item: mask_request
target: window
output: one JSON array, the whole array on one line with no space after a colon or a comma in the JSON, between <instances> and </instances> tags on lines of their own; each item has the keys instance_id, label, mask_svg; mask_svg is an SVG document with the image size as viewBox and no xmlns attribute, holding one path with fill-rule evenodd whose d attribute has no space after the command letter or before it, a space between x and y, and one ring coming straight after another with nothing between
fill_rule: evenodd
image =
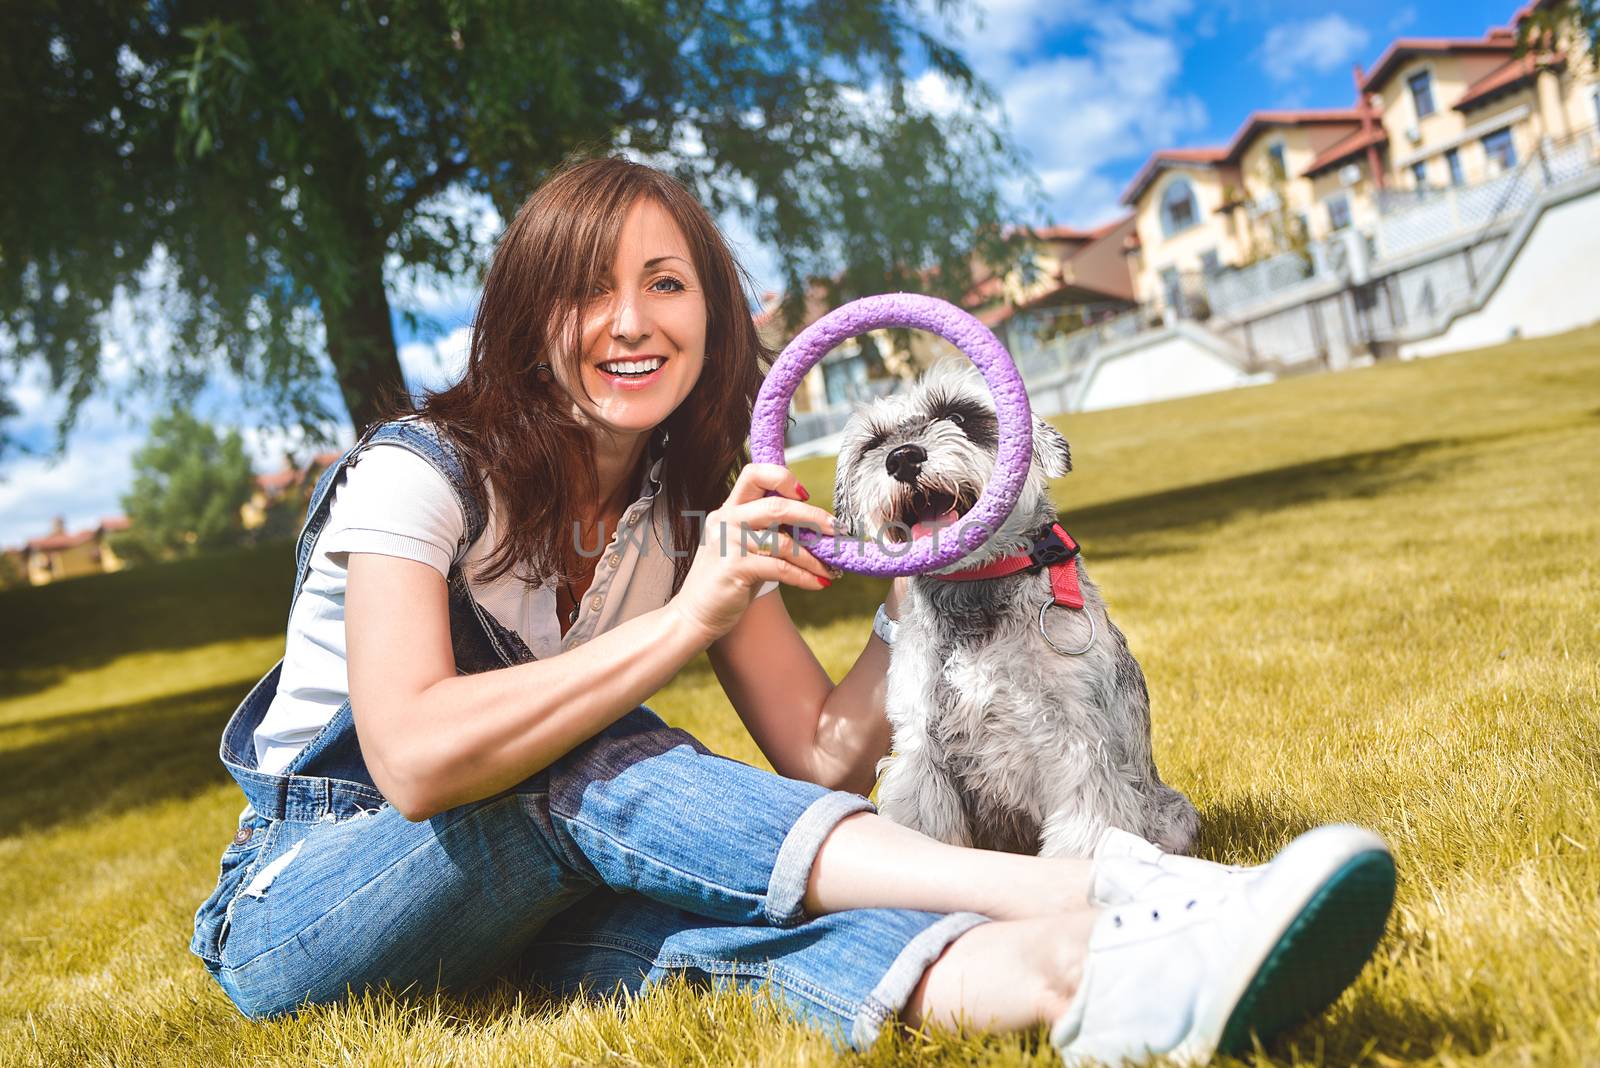
<instances>
[{"instance_id":1,"label":"window","mask_svg":"<svg viewBox=\"0 0 1600 1068\"><path fill-rule=\"evenodd\" d=\"M1199 220L1198 209L1191 185L1186 179L1179 178L1169 183L1162 196L1161 211L1164 232L1169 236L1176 234L1197 224Z\"/></svg>"},{"instance_id":2,"label":"window","mask_svg":"<svg viewBox=\"0 0 1600 1068\"><path fill-rule=\"evenodd\" d=\"M1182 283L1178 270L1170 266L1163 269L1160 273L1164 303L1172 318L1184 317Z\"/></svg>"},{"instance_id":3,"label":"window","mask_svg":"<svg viewBox=\"0 0 1600 1068\"><path fill-rule=\"evenodd\" d=\"M1221 270L1219 255L1215 249L1208 249L1200 254L1200 265L1202 274L1208 276L1216 274Z\"/></svg>"},{"instance_id":4,"label":"window","mask_svg":"<svg viewBox=\"0 0 1600 1068\"><path fill-rule=\"evenodd\" d=\"M1452 148L1445 153L1445 158L1448 165L1451 186L1460 186L1464 184L1464 174L1458 149Z\"/></svg>"},{"instance_id":5,"label":"window","mask_svg":"<svg viewBox=\"0 0 1600 1068\"><path fill-rule=\"evenodd\" d=\"M1424 189L1427 185L1427 172L1426 161L1419 161L1411 165L1411 171L1414 181L1414 188L1419 189Z\"/></svg>"},{"instance_id":6,"label":"window","mask_svg":"<svg viewBox=\"0 0 1600 1068\"><path fill-rule=\"evenodd\" d=\"M1487 135L1481 139L1486 156L1490 162L1491 171L1498 172L1512 169L1516 166L1517 160L1510 127L1506 127Z\"/></svg>"},{"instance_id":7,"label":"window","mask_svg":"<svg viewBox=\"0 0 1600 1068\"><path fill-rule=\"evenodd\" d=\"M1431 83L1431 71L1424 70L1407 78L1407 83L1411 93L1417 118L1421 118L1431 114L1435 111Z\"/></svg>"},{"instance_id":8,"label":"window","mask_svg":"<svg viewBox=\"0 0 1600 1068\"><path fill-rule=\"evenodd\" d=\"M1268 154L1273 175L1278 178L1283 178L1287 176L1284 141L1276 141L1269 147Z\"/></svg>"},{"instance_id":9,"label":"window","mask_svg":"<svg viewBox=\"0 0 1600 1068\"><path fill-rule=\"evenodd\" d=\"M1349 226L1351 222L1350 205L1348 196L1341 193L1327 199L1326 204L1330 229L1336 232Z\"/></svg>"}]
</instances>

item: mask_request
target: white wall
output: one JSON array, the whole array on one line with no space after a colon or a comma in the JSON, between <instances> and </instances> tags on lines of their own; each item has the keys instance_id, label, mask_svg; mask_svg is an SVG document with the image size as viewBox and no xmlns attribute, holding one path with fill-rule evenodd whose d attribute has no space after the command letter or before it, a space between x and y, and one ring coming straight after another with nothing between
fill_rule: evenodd
<instances>
[{"instance_id":1,"label":"white wall","mask_svg":"<svg viewBox=\"0 0 1600 1068\"><path fill-rule=\"evenodd\" d=\"M1162 331L1136 346L1119 345L1114 352L1096 360L1087 373L1087 381L1078 404L1082 411L1143 403L1240 386L1271 377L1249 375L1211 349L1197 342L1183 332Z\"/></svg>"},{"instance_id":2,"label":"white wall","mask_svg":"<svg viewBox=\"0 0 1600 1068\"><path fill-rule=\"evenodd\" d=\"M1402 357L1428 356L1497 344L1513 336L1534 337L1570 330L1600 320L1600 189L1553 206L1543 213L1502 278L1481 309L1459 317L1440 335L1401 346Z\"/></svg>"}]
</instances>

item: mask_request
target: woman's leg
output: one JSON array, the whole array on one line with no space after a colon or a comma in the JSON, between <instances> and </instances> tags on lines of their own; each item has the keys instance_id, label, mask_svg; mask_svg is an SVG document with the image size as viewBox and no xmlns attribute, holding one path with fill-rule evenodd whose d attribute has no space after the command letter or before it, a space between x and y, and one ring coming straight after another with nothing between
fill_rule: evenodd
<instances>
[{"instance_id":1,"label":"woman's leg","mask_svg":"<svg viewBox=\"0 0 1600 1068\"><path fill-rule=\"evenodd\" d=\"M1089 936L1097 915L1087 908L1056 917L994 922L977 926L958 936L924 972L901 1011L901 1018L913 1028L931 1022L948 1028L963 1025L995 1030L1017 1030L1057 1020L1079 988Z\"/></svg>"},{"instance_id":2,"label":"woman's leg","mask_svg":"<svg viewBox=\"0 0 1600 1068\"><path fill-rule=\"evenodd\" d=\"M552 921L523 956L526 973L538 985L566 994L582 989L601 995L619 987L635 993L673 973L710 984L772 989L797 1017L860 1049L871 1044L887 1019L1007 1030L1029 1027L1058 1018L1077 985L1090 913L1051 920L994 921L969 913L943 915L912 910L861 909L813 919L789 928L716 922L640 896L601 894L592 895Z\"/></svg>"},{"instance_id":3,"label":"woman's leg","mask_svg":"<svg viewBox=\"0 0 1600 1068\"><path fill-rule=\"evenodd\" d=\"M1087 908L1091 866L1087 860L1039 857L946 845L870 812L844 817L821 843L808 880L804 902L805 910L813 915L865 907L896 907L942 912L969 910L995 918L1016 920L1058 916L1062 911Z\"/></svg>"},{"instance_id":4,"label":"woman's leg","mask_svg":"<svg viewBox=\"0 0 1600 1068\"><path fill-rule=\"evenodd\" d=\"M687 733L668 727L643 707L557 761L546 773L547 791L526 794L529 810L582 876L617 890L636 892L702 916L735 923L763 922L786 927L812 916L859 908L906 908L937 912L973 911L998 919L1026 919L1086 907L1090 864L1083 860L1038 858L945 845L876 816L866 798L784 778L710 753Z\"/></svg>"}]
</instances>

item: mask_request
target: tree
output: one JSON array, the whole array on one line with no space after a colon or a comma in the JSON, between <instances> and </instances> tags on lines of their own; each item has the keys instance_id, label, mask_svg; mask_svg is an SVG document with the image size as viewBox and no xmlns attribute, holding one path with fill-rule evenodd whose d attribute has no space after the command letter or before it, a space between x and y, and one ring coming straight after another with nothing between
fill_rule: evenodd
<instances>
[{"instance_id":1,"label":"tree","mask_svg":"<svg viewBox=\"0 0 1600 1068\"><path fill-rule=\"evenodd\" d=\"M133 457L135 480L131 491L121 499L130 522L128 531L114 543L114 550L135 560L164 559L237 544L243 536L240 509L254 490L254 474L237 430L220 437L214 427L177 407L152 422L148 441Z\"/></svg>"},{"instance_id":2,"label":"tree","mask_svg":"<svg viewBox=\"0 0 1600 1068\"><path fill-rule=\"evenodd\" d=\"M1591 71L1600 71L1600 0L1549 0L1532 5L1518 23L1517 55L1532 55L1544 61L1566 42L1578 46L1571 51L1583 54Z\"/></svg>"},{"instance_id":3,"label":"tree","mask_svg":"<svg viewBox=\"0 0 1600 1068\"><path fill-rule=\"evenodd\" d=\"M558 162L577 151L627 151L673 169L715 213L738 211L781 256L790 324L802 315L805 280L827 277L832 298L917 286L918 272L938 264L938 292L956 299L968 285L970 250L1002 262L1014 246L993 224L1005 213L1001 184L1024 169L1007 135L986 116L995 99L943 39L956 0L939 0L931 27L915 0L648 0L536 3L526 0L346 0L246 6L217 0L50 2L6 5L0 92L0 262L0 357L46 360L54 387L67 395L57 448L101 378L101 336L116 293L158 291L172 342L136 367L137 381L188 398L223 361L250 390L247 402L325 443L324 352L348 415L359 428L372 419L386 392L403 388L387 283L476 273L486 260L487 242L462 215L460 193L485 194L504 219ZM953 106L931 110L908 86L913 68L923 65L949 85Z\"/></svg>"}]
</instances>

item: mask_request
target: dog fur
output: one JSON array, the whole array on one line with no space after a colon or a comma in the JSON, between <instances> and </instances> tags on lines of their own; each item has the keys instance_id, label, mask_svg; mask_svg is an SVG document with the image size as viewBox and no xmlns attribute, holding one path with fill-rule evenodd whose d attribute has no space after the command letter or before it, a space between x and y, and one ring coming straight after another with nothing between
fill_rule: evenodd
<instances>
[{"instance_id":1,"label":"dog fur","mask_svg":"<svg viewBox=\"0 0 1600 1068\"><path fill-rule=\"evenodd\" d=\"M1089 634L1084 612L1094 616L1096 638L1083 656L1055 652L1037 631L1039 606L1052 595L1045 570L977 581L944 581L925 573L909 580L888 675L887 709L896 753L880 762L879 809L885 816L945 842L1045 856L1088 856L1108 825L1138 834L1169 852L1188 853L1198 832L1198 812L1184 795L1161 781L1153 762L1146 680L1079 557L1078 569L1085 609L1050 608L1044 625L1058 645L1078 648ZM856 412L843 433L833 505L839 531L872 539L889 549L909 538L909 521L918 505L935 510L949 497L964 515L988 481L997 455L998 431L994 405L982 376L964 359L935 364L911 389L874 400ZM1071 470L1070 445L1054 427L1034 416L1032 466L1017 504L993 539L943 572L971 568L1030 547L1033 532L1058 518L1048 494L1048 480ZM903 452L896 477L885 463L893 449L919 445L927 457L909 480Z\"/></svg>"}]
</instances>

